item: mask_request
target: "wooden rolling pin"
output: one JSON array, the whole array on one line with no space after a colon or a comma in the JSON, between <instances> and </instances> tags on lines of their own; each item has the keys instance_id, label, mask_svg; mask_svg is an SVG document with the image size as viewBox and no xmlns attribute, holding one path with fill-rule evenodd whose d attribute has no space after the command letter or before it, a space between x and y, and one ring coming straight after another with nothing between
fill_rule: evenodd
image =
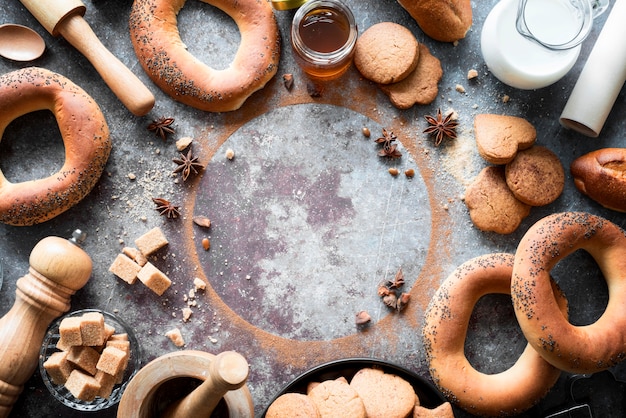
<instances>
[{"instance_id":1,"label":"wooden rolling pin","mask_svg":"<svg viewBox=\"0 0 626 418\"><path fill-rule=\"evenodd\" d=\"M55 0L51 1L33 0L20 0L25 6L50 34L54 36L62 36L85 56L92 64L105 82L127 109L137 116L142 116L148 113L154 105L155 99L153 95L141 81L117 58L102 44L89 25L83 18L86 8L80 0Z\"/></svg>"},{"instance_id":2,"label":"wooden rolling pin","mask_svg":"<svg viewBox=\"0 0 626 418\"><path fill-rule=\"evenodd\" d=\"M204 382L181 400L172 404L163 414L162 418L187 418L191 417L202 418L209 418L217 405L227 392L238 389L244 385L247 379L249 367L247 361L241 354L231 351L227 351L218 354L210 365L207 378Z\"/></svg>"},{"instance_id":3,"label":"wooden rolling pin","mask_svg":"<svg viewBox=\"0 0 626 418\"><path fill-rule=\"evenodd\" d=\"M6 315L0 319L0 417L7 418L23 387L37 367L39 352L48 327L53 320L69 310L71 296L86 284L92 272L92 259L77 244L84 237L80 231L75 231L73 238L69 240L57 237L47 237L38 242L31 252L29 260L30 265L29 272L17 281L16 298L15 303Z\"/></svg>"}]
</instances>

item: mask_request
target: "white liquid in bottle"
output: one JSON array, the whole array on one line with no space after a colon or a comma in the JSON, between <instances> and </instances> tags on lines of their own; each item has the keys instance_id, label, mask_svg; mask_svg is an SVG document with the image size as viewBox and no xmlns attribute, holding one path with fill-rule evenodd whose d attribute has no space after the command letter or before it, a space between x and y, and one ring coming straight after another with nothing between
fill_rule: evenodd
<instances>
[{"instance_id":1,"label":"white liquid in bottle","mask_svg":"<svg viewBox=\"0 0 626 418\"><path fill-rule=\"evenodd\" d=\"M536 89L548 86L562 78L575 64L581 49L580 45L571 49L555 51L542 46L522 36L516 29L516 19L519 0L501 0L490 12L483 26L481 36L481 48L483 57L491 73L504 83L510 86L521 89ZM544 0L540 2L530 2L527 6L525 15L528 29L544 42L556 44L566 42L575 36L580 27L579 19L571 9L565 6L561 0Z\"/></svg>"}]
</instances>

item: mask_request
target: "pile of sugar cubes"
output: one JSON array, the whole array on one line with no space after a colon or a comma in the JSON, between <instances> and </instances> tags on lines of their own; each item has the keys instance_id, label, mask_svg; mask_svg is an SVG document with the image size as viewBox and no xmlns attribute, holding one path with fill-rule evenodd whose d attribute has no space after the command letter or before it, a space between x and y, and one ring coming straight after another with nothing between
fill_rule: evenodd
<instances>
[{"instance_id":1,"label":"pile of sugar cubes","mask_svg":"<svg viewBox=\"0 0 626 418\"><path fill-rule=\"evenodd\" d=\"M129 284L134 284L138 279L146 286L160 296L170 287L171 281L164 273L148 261L148 257L169 243L160 228L155 227L135 240L136 248L130 247L124 247L122 253L118 254L116 258L109 268L109 271Z\"/></svg>"},{"instance_id":2,"label":"pile of sugar cubes","mask_svg":"<svg viewBox=\"0 0 626 418\"><path fill-rule=\"evenodd\" d=\"M56 346L60 351L53 352L46 360L43 365L53 383L57 385L62 385L76 398L86 402L91 402L97 397L108 399L117 383L121 385L130 355L130 342L126 333L117 333L114 327L106 323L103 314L99 312L87 312L79 316L64 317L59 326L60 337Z\"/></svg>"}]
</instances>

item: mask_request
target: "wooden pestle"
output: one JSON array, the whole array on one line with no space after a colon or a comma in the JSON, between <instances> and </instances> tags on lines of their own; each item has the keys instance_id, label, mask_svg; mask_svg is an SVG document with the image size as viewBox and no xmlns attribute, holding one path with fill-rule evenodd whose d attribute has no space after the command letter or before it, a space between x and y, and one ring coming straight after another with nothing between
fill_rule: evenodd
<instances>
[{"instance_id":1,"label":"wooden pestle","mask_svg":"<svg viewBox=\"0 0 626 418\"><path fill-rule=\"evenodd\" d=\"M69 310L71 296L86 284L92 272L92 261L88 254L76 244L83 236L76 230L71 240L55 237L47 237L38 242L32 250L29 260L30 265L29 272L17 281L16 298L13 306L0 321L0 418L7 418L23 387L37 367L39 352L48 327L53 320Z\"/></svg>"},{"instance_id":2,"label":"wooden pestle","mask_svg":"<svg viewBox=\"0 0 626 418\"><path fill-rule=\"evenodd\" d=\"M163 418L186 418L190 417L205 418L209 418L211 414L220 401L228 391L234 390L238 389L244 385L247 379L249 369L247 361L241 354L233 351L226 351L217 355L209 366L208 375L204 382L181 400L173 403L163 414Z\"/></svg>"},{"instance_id":3,"label":"wooden pestle","mask_svg":"<svg viewBox=\"0 0 626 418\"><path fill-rule=\"evenodd\" d=\"M56 0L52 1L30 0L20 0L24 5L52 36L62 36L88 59L112 91L131 113L138 116L143 116L151 110L155 102L154 96L142 82L116 57L103 45L83 17L87 7L79 0Z\"/></svg>"}]
</instances>

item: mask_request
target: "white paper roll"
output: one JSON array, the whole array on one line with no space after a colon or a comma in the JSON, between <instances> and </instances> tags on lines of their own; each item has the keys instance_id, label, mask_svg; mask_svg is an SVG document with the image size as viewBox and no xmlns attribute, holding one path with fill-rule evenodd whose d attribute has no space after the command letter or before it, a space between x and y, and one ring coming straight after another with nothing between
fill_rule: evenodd
<instances>
[{"instance_id":1,"label":"white paper roll","mask_svg":"<svg viewBox=\"0 0 626 418\"><path fill-rule=\"evenodd\" d=\"M586 62L560 118L561 125L590 137L598 137L607 118L626 80L626 47L623 42L626 37L626 0L615 0L614 4L606 21Z\"/></svg>"}]
</instances>

